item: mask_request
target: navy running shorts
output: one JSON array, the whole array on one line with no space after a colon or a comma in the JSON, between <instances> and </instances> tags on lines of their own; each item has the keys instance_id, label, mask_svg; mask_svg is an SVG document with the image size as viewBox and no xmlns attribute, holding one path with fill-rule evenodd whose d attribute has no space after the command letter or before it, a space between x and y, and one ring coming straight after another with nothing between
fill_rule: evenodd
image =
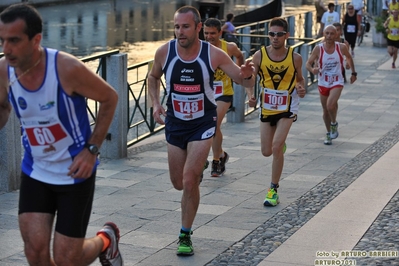
<instances>
[{"instance_id":1,"label":"navy running shorts","mask_svg":"<svg viewBox=\"0 0 399 266\"><path fill-rule=\"evenodd\" d=\"M47 213L57 215L56 219L55 230L59 233L69 237L80 238L84 238L85 236L91 212L95 187L95 171L92 176L83 182L69 185L56 185L44 183L30 177L24 173L21 173L21 182L19 200L19 214L31 212Z\"/></svg>"},{"instance_id":2,"label":"navy running shorts","mask_svg":"<svg viewBox=\"0 0 399 266\"><path fill-rule=\"evenodd\" d=\"M209 121L197 123L193 123L192 121L188 122L176 122L172 121L166 117L165 122L165 134L167 142L172 145L179 147L182 149L186 149L189 142L208 139L214 136L216 127L216 117Z\"/></svg>"}]
</instances>

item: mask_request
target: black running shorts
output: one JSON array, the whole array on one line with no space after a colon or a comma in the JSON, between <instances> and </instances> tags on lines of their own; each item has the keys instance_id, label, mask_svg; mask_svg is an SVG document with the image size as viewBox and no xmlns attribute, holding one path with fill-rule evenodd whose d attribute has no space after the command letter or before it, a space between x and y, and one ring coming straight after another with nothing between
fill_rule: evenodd
<instances>
[{"instance_id":1,"label":"black running shorts","mask_svg":"<svg viewBox=\"0 0 399 266\"><path fill-rule=\"evenodd\" d=\"M80 238L84 238L85 236L91 212L95 186L95 171L92 176L85 181L77 184L65 185L56 185L44 183L30 177L24 173L21 174L21 182L19 200L19 214L29 212L47 213L57 215L56 218L55 230L59 233L69 237Z\"/></svg>"},{"instance_id":2,"label":"black running shorts","mask_svg":"<svg viewBox=\"0 0 399 266\"><path fill-rule=\"evenodd\" d=\"M280 119L285 118L290 118L294 119L294 123L296 121L297 117L296 115L291 112L285 112L279 114L267 116L261 115L260 119L262 123L263 122L269 122L270 124L270 126L275 126Z\"/></svg>"}]
</instances>

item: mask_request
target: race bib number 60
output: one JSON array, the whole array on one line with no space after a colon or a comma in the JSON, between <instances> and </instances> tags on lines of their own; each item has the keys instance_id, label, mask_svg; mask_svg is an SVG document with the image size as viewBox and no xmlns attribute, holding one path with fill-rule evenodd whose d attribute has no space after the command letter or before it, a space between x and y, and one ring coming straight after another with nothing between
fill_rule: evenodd
<instances>
[{"instance_id":1,"label":"race bib number 60","mask_svg":"<svg viewBox=\"0 0 399 266\"><path fill-rule=\"evenodd\" d=\"M50 118L44 121L45 120L33 119L21 119L24 126L26 136L29 142L31 149L32 155L36 157L45 157L56 151L60 150L63 147L67 147L74 143L72 139L63 128L57 119Z\"/></svg>"}]
</instances>

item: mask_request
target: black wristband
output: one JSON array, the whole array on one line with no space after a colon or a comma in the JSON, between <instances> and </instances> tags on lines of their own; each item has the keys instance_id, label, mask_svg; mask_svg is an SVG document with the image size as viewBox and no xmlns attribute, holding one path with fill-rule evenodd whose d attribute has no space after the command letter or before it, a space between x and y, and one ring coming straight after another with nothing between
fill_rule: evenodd
<instances>
[{"instance_id":1,"label":"black wristband","mask_svg":"<svg viewBox=\"0 0 399 266\"><path fill-rule=\"evenodd\" d=\"M244 78L244 80L248 80L252 79L253 75L254 74L250 74L252 75L246 78Z\"/></svg>"},{"instance_id":2,"label":"black wristband","mask_svg":"<svg viewBox=\"0 0 399 266\"><path fill-rule=\"evenodd\" d=\"M357 72L352 72L351 75L357 77Z\"/></svg>"}]
</instances>

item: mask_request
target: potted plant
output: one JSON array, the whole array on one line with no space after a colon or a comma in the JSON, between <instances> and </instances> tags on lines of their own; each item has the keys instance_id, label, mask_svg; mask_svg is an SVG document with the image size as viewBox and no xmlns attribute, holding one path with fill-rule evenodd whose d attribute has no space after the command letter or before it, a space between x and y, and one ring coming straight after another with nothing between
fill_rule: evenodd
<instances>
[{"instance_id":1,"label":"potted plant","mask_svg":"<svg viewBox=\"0 0 399 266\"><path fill-rule=\"evenodd\" d=\"M386 47L387 45L387 34L386 30L384 26L384 21L385 23L386 18L382 17L375 17L374 20L375 24L373 28L373 46L380 47Z\"/></svg>"}]
</instances>

